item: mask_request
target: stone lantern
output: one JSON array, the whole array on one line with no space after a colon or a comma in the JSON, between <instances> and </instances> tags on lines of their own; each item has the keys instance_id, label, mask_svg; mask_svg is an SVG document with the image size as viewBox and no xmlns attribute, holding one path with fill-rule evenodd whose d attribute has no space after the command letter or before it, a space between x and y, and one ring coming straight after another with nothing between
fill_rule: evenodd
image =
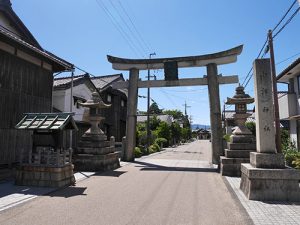
<instances>
[{"instance_id":1,"label":"stone lantern","mask_svg":"<svg viewBox=\"0 0 300 225\"><path fill-rule=\"evenodd\" d=\"M247 119L251 114L247 113L247 104L250 104L254 102L254 98L251 97L247 94L245 94L243 86L238 86L236 89L236 94L231 98L227 98L227 100L226 104L231 105L235 105L235 112L234 117L233 115L236 125L236 127L231 137L232 141L236 142L240 142L251 141L246 139L250 138L253 138L251 131L245 126L245 123Z\"/></svg>"},{"instance_id":2,"label":"stone lantern","mask_svg":"<svg viewBox=\"0 0 300 225\"><path fill-rule=\"evenodd\" d=\"M99 127L100 122L105 119L100 113L100 110L105 109L111 107L111 105L105 104L97 92L93 92L92 95L92 99L91 99L84 103L79 103L81 106L89 109L89 114L87 119L91 126L82 136L74 155L74 160L75 170L80 171L98 171L109 170L114 169L119 167L119 156L115 149L115 141L114 137L110 137L110 140L107 140L107 137L104 133Z\"/></svg>"},{"instance_id":3,"label":"stone lantern","mask_svg":"<svg viewBox=\"0 0 300 225\"><path fill-rule=\"evenodd\" d=\"M91 126L84 134L81 138L88 138L86 139L92 138L101 141L107 140L107 136L104 133L100 128L99 125L105 118L101 116L99 110L104 109L111 107L111 105L107 104L104 103L97 92L93 92L92 95L92 99L91 99L84 103L77 103L81 106L89 109L89 114L87 119L89 122Z\"/></svg>"},{"instance_id":4,"label":"stone lantern","mask_svg":"<svg viewBox=\"0 0 300 225\"><path fill-rule=\"evenodd\" d=\"M221 174L225 176L241 176L241 163L249 163L250 157L250 152L256 151L255 139L250 130L244 125L247 119L251 114L247 113L247 104L250 104L254 102L254 99L244 92L244 86L237 86L235 95L231 98L227 98L226 104L235 105L235 111L234 118L236 126L230 138L230 142L228 144L228 149L225 149L225 156L221 156Z\"/></svg>"}]
</instances>

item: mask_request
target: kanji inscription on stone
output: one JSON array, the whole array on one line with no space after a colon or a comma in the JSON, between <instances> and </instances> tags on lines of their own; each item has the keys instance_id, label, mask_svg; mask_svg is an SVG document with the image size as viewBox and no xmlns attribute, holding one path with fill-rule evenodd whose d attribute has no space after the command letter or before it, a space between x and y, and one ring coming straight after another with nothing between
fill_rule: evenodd
<instances>
[{"instance_id":1,"label":"kanji inscription on stone","mask_svg":"<svg viewBox=\"0 0 300 225\"><path fill-rule=\"evenodd\" d=\"M273 100L272 96L273 94L272 87L272 80L270 68L270 59L256 59L253 64L254 74L254 79L255 101L255 109L256 127L257 147L257 151L263 153L275 153L275 139L274 116Z\"/></svg>"}]
</instances>

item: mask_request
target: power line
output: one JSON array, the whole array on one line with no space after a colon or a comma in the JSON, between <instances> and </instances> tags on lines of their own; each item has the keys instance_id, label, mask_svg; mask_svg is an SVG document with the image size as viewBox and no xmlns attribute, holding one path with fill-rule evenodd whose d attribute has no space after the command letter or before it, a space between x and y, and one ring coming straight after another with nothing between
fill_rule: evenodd
<instances>
[{"instance_id":1,"label":"power line","mask_svg":"<svg viewBox=\"0 0 300 225\"><path fill-rule=\"evenodd\" d=\"M113 25L118 31L126 42L128 43L128 45L130 48L136 55L137 57L139 54L143 57L141 53L140 53L138 48L137 50L136 47L134 43L133 43L131 39L128 35L120 25L117 21L116 19L108 9L105 5L102 0L96 0L97 5L103 10L109 19L110 21Z\"/></svg>"},{"instance_id":2,"label":"power line","mask_svg":"<svg viewBox=\"0 0 300 225\"><path fill-rule=\"evenodd\" d=\"M130 34L131 32L132 37L135 38L136 41L137 39L137 43L140 48L143 52L147 52L147 51L143 45L142 41L139 38L128 24L126 20L123 16L119 9L116 6L113 2L112 0L109 0L110 3L117 13L127 28L129 32Z\"/></svg>"},{"instance_id":3,"label":"power line","mask_svg":"<svg viewBox=\"0 0 300 225\"><path fill-rule=\"evenodd\" d=\"M295 0L284 15L281 19L273 29L272 31L274 32L282 22L291 10L295 4L296 4L297 0Z\"/></svg>"},{"instance_id":4,"label":"power line","mask_svg":"<svg viewBox=\"0 0 300 225\"><path fill-rule=\"evenodd\" d=\"M275 64L278 65L289 60L290 59L294 58L295 56L300 55L300 51L299 53L297 53L287 58L280 61L281 62L279 62Z\"/></svg>"},{"instance_id":5,"label":"power line","mask_svg":"<svg viewBox=\"0 0 300 225\"><path fill-rule=\"evenodd\" d=\"M273 40L281 31L282 33L282 31L292 20L297 14L299 12L300 8L299 6L292 15L286 22L279 30L277 33L276 32L274 36L273 34Z\"/></svg>"},{"instance_id":6,"label":"power line","mask_svg":"<svg viewBox=\"0 0 300 225\"><path fill-rule=\"evenodd\" d=\"M121 2L122 1L118 0L118 2L121 7L121 8L129 20L133 27L136 32L140 38L141 40L147 48L150 53L151 51L151 47L144 39L139 31L135 25L135 24L131 18L129 14L124 6Z\"/></svg>"},{"instance_id":7,"label":"power line","mask_svg":"<svg viewBox=\"0 0 300 225\"><path fill-rule=\"evenodd\" d=\"M127 28L130 34L131 33L134 39L135 38L137 41L137 43L141 51L146 53L147 51L144 47L142 43L135 33L134 33L132 29L128 24L127 22L122 15L119 10L113 2L114 1L110 0L109 1L111 5L119 16L120 18L123 22Z\"/></svg>"},{"instance_id":8,"label":"power line","mask_svg":"<svg viewBox=\"0 0 300 225\"><path fill-rule=\"evenodd\" d=\"M286 26L290 23L295 16L296 16L300 9L300 7L299 6L296 10L284 24L276 33L277 34L273 35L273 39L281 32L283 31ZM295 0L289 8L284 15L276 25L273 29L272 32L276 30L286 17L289 13L297 1L298 0ZM247 86L251 79L253 75L254 74L250 72L254 71L252 66L251 69L249 71L242 84L245 88ZM257 58L255 59L258 59L263 51L265 49L265 50L262 56L260 57L262 58L266 55L269 49L268 44L267 46L268 40L269 39L267 39L264 44L259 53ZM266 47L266 49L264 48Z\"/></svg>"}]
</instances>

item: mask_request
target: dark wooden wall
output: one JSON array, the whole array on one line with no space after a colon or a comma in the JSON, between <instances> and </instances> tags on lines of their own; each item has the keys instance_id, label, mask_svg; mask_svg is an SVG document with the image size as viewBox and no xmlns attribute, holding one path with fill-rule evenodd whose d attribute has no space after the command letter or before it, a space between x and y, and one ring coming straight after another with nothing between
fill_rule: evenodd
<instances>
[{"instance_id":1,"label":"dark wooden wall","mask_svg":"<svg viewBox=\"0 0 300 225\"><path fill-rule=\"evenodd\" d=\"M31 137L29 131L18 131L13 128L20 120L23 117L22 113L35 112L51 112L51 104L53 79L52 72L12 55L0 50L0 166L4 164L7 165L18 162L19 158L20 149L27 150L31 147Z\"/></svg>"},{"instance_id":2,"label":"dark wooden wall","mask_svg":"<svg viewBox=\"0 0 300 225\"><path fill-rule=\"evenodd\" d=\"M126 135L126 127L127 105L127 100L125 95L121 92L117 90L113 90L112 88L109 88L102 92L101 93L101 97L104 101L105 103L113 105L110 108L102 110L101 114L105 117L104 123L100 125L101 129L105 130L106 128L106 133L109 139L113 135L118 142L122 141L122 137ZM112 97L112 102L107 102L107 96L109 93ZM121 106L121 102L122 98L125 102L125 106L123 107Z\"/></svg>"}]
</instances>

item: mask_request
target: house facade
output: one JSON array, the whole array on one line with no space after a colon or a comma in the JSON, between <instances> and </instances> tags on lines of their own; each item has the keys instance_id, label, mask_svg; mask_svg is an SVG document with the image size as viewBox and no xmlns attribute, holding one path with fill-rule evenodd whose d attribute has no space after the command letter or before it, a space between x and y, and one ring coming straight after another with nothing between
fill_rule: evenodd
<instances>
[{"instance_id":1,"label":"house facade","mask_svg":"<svg viewBox=\"0 0 300 225\"><path fill-rule=\"evenodd\" d=\"M84 102L91 99L93 92L97 91L105 103L111 104L111 108L102 110L100 113L106 119L100 124L100 128L106 133L107 137L114 136L117 142L121 142L126 132L127 97L127 90L117 90L112 88L112 83L120 81L124 81L122 74L110 75L95 77L91 77L87 74L75 76L74 75L73 80L72 100L71 97L71 77L55 78L53 88L53 110L56 111L67 112L71 111L76 113L74 117L80 131L73 138L73 146L77 146L77 142L79 141L82 134L90 127L86 117L88 113L87 109L79 106L77 102Z\"/></svg>"},{"instance_id":2,"label":"house facade","mask_svg":"<svg viewBox=\"0 0 300 225\"><path fill-rule=\"evenodd\" d=\"M289 125L289 129L291 141L295 143L298 149L300 148L300 57L289 66L280 73L277 77L277 82L284 83L288 85L288 90L284 92L279 92L278 95L279 108L280 120L288 121Z\"/></svg>"},{"instance_id":3,"label":"house facade","mask_svg":"<svg viewBox=\"0 0 300 225\"><path fill-rule=\"evenodd\" d=\"M30 132L16 131L15 126L23 116L23 113L31 113L51 112L53 73L58 72L71 70L73 65L43 49L13 10L9 0L0 0L0 105L0 168L5 167L9 167L15 163L18 163L20 156L20 152L25 151L31 148L31 141Z\"/></svg>"},{"instance_id":4,"label":"house facade","mask_svg":"<svg viewBox=\"0 0 300 225\"><path fill-rule=\"evenodd\" d=\"M127 103L128 89L113 89L112 84L116 82L124 81L123 74L114 74L112 75L108 75L96 77L91 77L91 79L94 84L99 92L101 97L105 103L113 105L110 108L102 111L102 114L105 118L104 122L100 125L102 130L105 132L108 137L114 136L117 142L121 142L123 137L126 136L126 127L127 107Z\"/></svg>"}]
</instances>

